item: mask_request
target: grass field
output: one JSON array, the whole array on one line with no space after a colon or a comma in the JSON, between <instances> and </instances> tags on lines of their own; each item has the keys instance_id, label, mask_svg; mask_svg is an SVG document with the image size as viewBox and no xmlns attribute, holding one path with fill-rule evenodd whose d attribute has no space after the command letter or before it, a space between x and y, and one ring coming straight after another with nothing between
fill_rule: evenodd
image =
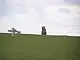
<instances>
[{"instance_id":1,"label":"grass field","mask_svg":"<svg viewBox=\"0 0 80 60\"><path fill-rule=\"evenodd\" d=\"M14 36L10 36L4 35L6 36L1 35L3 36L0 36L0 60L80 60L80 37L76 37L62 36L46 36L30 35L26 35Z\"/></svg>"}]
</instances>

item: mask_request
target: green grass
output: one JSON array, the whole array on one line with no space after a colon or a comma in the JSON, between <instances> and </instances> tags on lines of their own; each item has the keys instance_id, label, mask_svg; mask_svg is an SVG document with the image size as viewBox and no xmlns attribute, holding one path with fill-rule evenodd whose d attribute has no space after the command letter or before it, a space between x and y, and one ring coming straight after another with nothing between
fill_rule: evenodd
<instances>
[{"instance_id":1,"label":"green grass","mask_svg":"<svg viewBox=\"0 0 80 60\"><path fill-rule=\"evenodd\" d=\"M80 37L76 37L60 36L46 36L30 35L21 35L19 36L0 36L0 60L80 60Z\"/></svg>"}]
</instances>

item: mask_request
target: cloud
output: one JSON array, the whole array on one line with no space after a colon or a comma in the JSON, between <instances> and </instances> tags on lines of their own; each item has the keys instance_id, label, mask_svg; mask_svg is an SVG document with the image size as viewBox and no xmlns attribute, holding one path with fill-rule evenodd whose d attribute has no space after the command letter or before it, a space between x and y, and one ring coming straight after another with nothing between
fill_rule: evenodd
<instances>
[{"instance_id":1,"label":"cloud","mask_svg":"<svg viewBox=\"0 0 80 60\"><path fill-rule=\"evenodd\" d=\"M59 8L59 11L65 13L70 13L70 10L67 8Z\"/></svg>"},{"instance_id":2,"label":"cloud","mask_svg":"<svg viewBox=\"0 0 80 60\"><path fill-rule=\"evenodd\" d=\"M63 13L57 10L62 6L54 6L52 7L48 7L45 9L46 11L47 22L46 23L48 26L50 32L53 31L55 32L53 33L57 32L57 30L59 34L59 32L62 33L63 33L64 30L66 34L67 33L71 33L71 32L76 34L77 32L77 35L80 29L79 27L80 27L79 21L80 22L79 20L78 22L78 20L80 16L80 15L76 14L78 13L75 14L76 11L77 13L77 11L73 9L74 8L75 8L76 7L70 6L73 7L73 8L71 8L68 6L69 7L63 6L61 7L64 7L70 10L70 14L64 13ZM78 6L77 9L79 8ZM73 10L74 10L74 11L73 12ZM64 11L63 10L63 12L64 12ZM45 21L46 21L46 20L45 19ZM50 26L51 25L53 26ZM58 31L58 30L59 30L60 31Z\"/></svg>"},{"instance_id":3,"label":"cloud","mask_svg":"<svg viewBox=\"0 0 80 60\"><path fill-rule=\"evenodd\" d=\"M73 4L80 5L80 0L64 0L64 2L71 4Z\"/></svg>"}]
</instances>

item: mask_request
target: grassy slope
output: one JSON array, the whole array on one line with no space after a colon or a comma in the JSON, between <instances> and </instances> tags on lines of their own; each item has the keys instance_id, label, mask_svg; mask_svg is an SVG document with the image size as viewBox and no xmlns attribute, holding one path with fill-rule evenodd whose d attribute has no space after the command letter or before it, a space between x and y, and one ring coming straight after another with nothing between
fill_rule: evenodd
<instances>
[{"instance_id":1,"label":"grassy slope","mask_svg":"<svg viewBox=\"0 0 80 60\"><path fill-rule=\"evenodd\" d=\"M53 36L54 37L50 36L41 36L27 35L22 35L18 36L0 36L0 49L1 47L0 52L0 60L80 60L80 49L79 47L80 43L79 45L80 41L80 38L78 37L64 37L66 36L62 37L58 36L59 37Z\"/></svg>"}]
</instances>

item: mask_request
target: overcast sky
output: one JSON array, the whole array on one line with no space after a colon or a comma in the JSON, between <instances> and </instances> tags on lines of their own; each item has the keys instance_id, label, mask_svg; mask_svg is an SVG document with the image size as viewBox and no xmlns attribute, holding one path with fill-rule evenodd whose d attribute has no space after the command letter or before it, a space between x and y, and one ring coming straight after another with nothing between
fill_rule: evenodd
<instances>
[{"instance_id":1,"label":"overcast sky","mask_svg":"<svg viewBox=\"0 0 80 60\"><path fill-rule=\"evenodd\" d=\"M49 35L50 34L67 34L76 35L80 35L80 23L79 25L80 21L80 8L79 3L80 5L80 0L0 0L0 32L7 32L7 30L12 28L13 27L21 31L23 32L21 33L26 33L30 34L28 33L40 34L42 24L43 25L45 25L47 29Z\"/></svg>"}]
</instances>

